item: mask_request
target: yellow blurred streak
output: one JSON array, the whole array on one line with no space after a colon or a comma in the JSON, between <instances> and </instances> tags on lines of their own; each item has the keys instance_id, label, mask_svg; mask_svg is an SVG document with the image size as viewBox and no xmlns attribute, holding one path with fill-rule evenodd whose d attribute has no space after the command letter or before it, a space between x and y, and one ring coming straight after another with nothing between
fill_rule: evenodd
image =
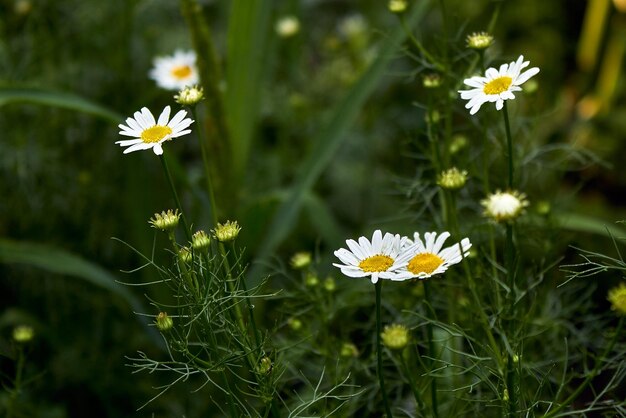
<instances>
[{"instance_id":1,"label":"yellow blurred streak","mask_svg":"<svg viewBox=\"0 0 626 418\"><path fill-rule=\"evenodd\" d=\"M611 26L611 33L608 40L601 67L598 75L597 86L597 93L600 99L603 103L603 108L608 108L610 105L616 90L622 70L622 65L626 48L626 29L624 25L625 22L621 19L614 19Z\"/></svg>"},{"instance_id":2,"label":"yellow blurred streak","mask_svg":"<svg viewBox=\"0 0 626 418\"><path fill-rule=\"evenodd\" d=\"M601 44L602 36L610 7L610 0L589 0L583 24L582 32L577 55L578 64L581 69L585 71L589 71L593 69L598 57Z\"/></svg>"}]
</instances>

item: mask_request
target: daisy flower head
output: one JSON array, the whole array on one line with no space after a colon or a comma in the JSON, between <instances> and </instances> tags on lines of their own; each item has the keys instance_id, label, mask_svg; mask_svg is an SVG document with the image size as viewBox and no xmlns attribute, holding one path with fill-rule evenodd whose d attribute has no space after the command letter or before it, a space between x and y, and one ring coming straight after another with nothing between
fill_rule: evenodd
<instances>
[{"instance_id":1,"label":"daisy flower head","mask_svg":"<svg viewBox=\"0 0 626 418\"><path fill-rule=\"evenodd\" d=\"M157 85L162 88L168 90L181 90L185 87L194 85L199 82L199 77L196 65L196 54L192 51L188 51L176 50L172 56L166 56L156 57L153 62L153 67L149 73L150 78L156 81Z\"/></svg>"},{"instance_id":2,"label":"daisy flower head","mask_svg":"<svg viewBox=\"0 0 626 418\"><path fill-rule=\"evenodd\" d=\"M449 266L459 263L462 259L468 256L471 245L469 238L463 238L461 242L442 249L444 243L451 234L448 232L444 232L438 235L436 232L429 232L424 234L424 240L420 239L420 234L415 232L413 241L406 237L402 238L402 246L406 255L408 255L409 260L401 272L405 274L410 278L414 278L425 279L437 274L441 274L447 270Z\"/></svg>"},{"instance_id":3,"label":"daisy flower head","mask_svg":"<svg viewBox=\"0 0 626 418\"><path fill-rule=\"evenodd\" d=\"M121 130L118 134L131 137L135 139L117 141L116 143L123 147L129 147L124 150L124 154L140 150L146 150L152 148L155 154L159 155L163 154L162 143L169 140L188 134L192 131L187 128L193 123L192 119L186 118L187 112L181 109L170 121L169 117L171 111L170 106L166 106L160 115L157 121L149 110L145 107L134 113L134 117L130 117L126 119L126 125L122 124L118 125Z\"/></svg>"},{"instance_id":4,"label":"daisy flower head","mask_svg":"<svg viewBox=\"0 0 626 418\"><path fill-rule=\"evenodd\" d=\"M484 208L484 215L499 223L506 222L510 222L514 220L522 214L524 210L529 204L525 194L515 191L497 191L491 194L481 201L481 203Z\"/></svg>"},{"instance_id":5,"label":"daisy flower head","mask_svg":"<svg viewBox=\"0 0 626 418\"><path fill-rule=\"evenodd\" d=\"M371 241L365 237L361 237L356 241L351 239L345 240L349 249L341 248L334 252L335 256L344 264L333 263L333 265L339 268L344 275L351 277L365 277L370 276L372 283L377 283L379 279L398 280L404 280L407 278L398 274L398 270L406 264L408 260L408 256L401 251L400 240L400 236L387 233L384 236L380 230L376 230L373 234Z\"/></svg>"},{"instance_id":6,"label":"daisy flower head","mask_svg":"<svg viewBox=\"0 0 626 418\"><path fill-rule=\"evenodd\" d=\"M518 59L507 64L503 64L497 69L492 67L486 70L485 76L475 76L464 80L464 83L472 88L469 90L459 90L461 98L468 101L464 107L470 110L470 114L473 115L478 111L483 104L488 102L495 103L497 111L503 108L505 100L515 99L513 92L522 90L521 85L539 72L539 68L535 67L526 70L522 72L531 62L525 60L521 54Z\"/></svg>"}]
</instances>

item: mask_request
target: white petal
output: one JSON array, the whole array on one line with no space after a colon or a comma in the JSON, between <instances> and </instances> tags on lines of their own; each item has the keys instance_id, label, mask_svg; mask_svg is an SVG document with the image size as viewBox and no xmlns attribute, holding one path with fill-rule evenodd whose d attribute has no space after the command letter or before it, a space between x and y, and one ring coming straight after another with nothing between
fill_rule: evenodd
<instances>
[{"instance_id":1,"label":"white petal","mask_svg":"<svg viewBox=\"0 0 626 418\"><path fill-rule=\"evenodd\" d=\"M152 114L146 107L141 108L142 116L143 116L145 121L148 123L148 127L152 127L156 125L156 122L153 115Z\"/></svg>"},{"instance_id":2,"label":"white petal","mask_svg":"<svg viewBox=\"0 0 626 418\"><path fill-rule=\"evenodd\" d=\"M377 254L381 252L382 244L382 234L381 230L375 230L372 236L372 240L371 244L370 251L374 251L371 254L372 255Z\"/></svg>"},{"instance_id":3,"label":"white petal","mask_svg":"<svg viewBox=\"0 0 626 418\"><path fill-rule=\"evenodd\" d=\"M186 135L192 132L191 130L183 130L185 131L176 132L172 134L169 135L169 138L175 138Z\"/></svg>"},{"instance_id":4,"label":"white petal","mask_svg":"<svg viewBox=\"0 0 626 418\"><path fill-rule=\"evenodd\" d=\"M161 126L166 126L169 120L169 117L171 109L169 105L168 104L163 110L158 119L158 120L157 124Z\"/></svg>"},{"instance_id":5,"label":"white petal","mask_svg":"<svg viewBox=\"0 0 626 418\"><path fill-rule=\"evenodd\" d=\"M373 254L368 254L364 252L360 245L355 241L351 239L347 240L346 241L346 245L347 244L350 250L359 260L363 260L367 258Z\"/></svg>"},{"instance_id":6,"label":"white petal","mask_svg":"<svg viewBox=\"0 0 626 418\"><path fill-rule=\"evenodd\" d=\"M132 145L143 142L141 139L134 139L130 140L124 140L116 141L115 144L119 144L121 146L127 146Z\"/></svg>"},{"instance_id":7,"label":"white petal","mask_svg":"<svg viewBox=\"0 0 626 418\"><path fill-rule=\"evenodd\" d=\"M501 110L503 108L504 102L502 99L498 98L496 102L496 108L497 110Z\"/></svg>"},{"instance_id":8,"label":"white petal","mask_svg":"<svg viewBox=\"0 0 626 418\"><path fill-rule=\"evenodd\" d=\"M334 255L338 258L344 263L348 265L358 266L359 262L360 262L354 255L354 254L347 250L343 248L340 249L335 251Z\"/></svg>"},{"instance_id":9,"label":"white petal","mask_svg":"<svg viewBox=\"0 0 626 418\"><path fill-rule=\"evenodd\" d=\"M518 85L522 84L535 75L540 72L540 68L534 67L527 70L518 77L517 78L513 84Z\"/></svg>"},{"instance_id":10,"label":"white petal","mask_svg":"<svg viewBox=\"0 0 626 418\"><path fill-rule=\"evenodd\" d=\"M450 235L450 233L446 231L446 232L441 233L437 238L435 242L431 252L434 254L438 254L446 240Z\"/></svg>"},{"instance_id":11,"label":"white petal","mask_svg":"<svg viewBox=\"0 0 626 418\"><path fill-rule=\"evenodd\" d=\"M185 117L187 113L185 110L179 110L181 111L177 112L170 122L168 124L169 127L173 128L181 122Z\"/></svg>"},{"instance_id":12,"label":"white petal","mask_svg":"<svg viewBox=\"0 0 626 418\"><path fill-rule=\"evenodd\" d=\"M162 155L163 153L163 149L161 143L156 143L153 148L154 153L157 155Z\"/></svg>"},{"instance_id":13,"label":"white petal","mask_svg":"<svg viewBox=\"0 0 626 418\"><path fill-rule=\"evenodd\" d=\"M486 73L485 73L488 79L491 80L495 78L499 77L499 75L498 71L494 68L490 68L486 70Z\"/></svg>"},{"instance_id":14,"label":"white petal","mask_svg":"<svg viewBox=\"0 0 626 418\"><path fill-rule=\"evenodd\" d=\"M154 145L152 144L147 144L142 142L133 145L125 149L123 153L125 154L136 151L141 150L145 150L150 148Z\"/></svg>"},{"instance_id":15,"label":"white petal","mask_svg":"<svg viewBox=\"0 0 626 418\"><path fill-rule=\"evenodd\" d=\"M371 275L371 281L374 285L375 284L378 282L379 277L377 272L373 272Z\"/></svg>"}]
</instances>

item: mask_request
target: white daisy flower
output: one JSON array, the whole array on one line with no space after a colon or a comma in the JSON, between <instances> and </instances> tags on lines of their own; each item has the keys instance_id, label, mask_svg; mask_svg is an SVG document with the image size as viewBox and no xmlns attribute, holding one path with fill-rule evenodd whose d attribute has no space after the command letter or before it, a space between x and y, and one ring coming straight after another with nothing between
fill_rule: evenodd
<instances>
[{"instance_id":1,"label":"white daisy flower","mask_svg":"<svg viewBox=\"0 0 626 418\"><path fill-rule=\"evenodd\" d=\"M529 65L529 61L523 61L524 57L521 54L518 59L508 64L502 64L499 69L493 67L486 70L484 77L476 76L464 80L464 83L473 89L459 91L462 99L469 100L465 107L470 110L470 114L474 115L484 103L491 102L495 102L497 110L502 110L505 100L515 99L513 92L522 90L521 85L539 72L539 68L535 67L528 69L522 73L521 70Z\"/></svg>"},{"instance_id":2,"label":"white daisy flower","mask_svg":"<svg viewBox=\"0 0 626 418\"><path fill-rule=\"evenodd\" d=\"M419 233L415 232L413 241L403 236L402 243L403 252L409 257L409 261L399 273L412 278L424 279L445 272L449 266L459 263L463 258L468 256L471 244L468 238L463 238L461 242L442 249L444 243L451 233L443 232L438 237L436 232L424 233L424 242L420 237Z\"/></svg>"},{"instance_id":3,"label":"white daisy flower","mask_svg":"<svg viewBox=\"0 0 626 418\"><path fill-rule=\"evenodd\" d=\"M498 191L491 194L481 201L482 206L485 208L484 215L491 218L497 222L506 222L515 220L529 204L525 194L515 191L506 191L504 192Z\"/></svg>"},{"instance_id":4,"label":"white daisy flower","mask_svg":"<svg viewBox=\"0 0 626 418\"><path fill-rule=\"evenodd\" d=\"M401 250L400 241L400 235L395 235L388 233L383 236L381 230L376 230L373 234L371 241L364 237L359 237L358 242L351 239L345 241L349 249L341 248L333 253L345 264L332 263L339 268L344 275L351 277L364 277L371 276L372 283L377 283L379 279L402 280L407 279L397 274L397 271L407 263L409 255L404 255Z\"/></svg>"},{"instance_id":5,"label":"white daisy flower","mask_svg":"<svg viewBox=\"0 0 626 418\"><path fill-rule=\"evenodd\" d=\"M134 118L130 117L126 119L126 125L120 124L118 125L121 130L118 134L131 137L135 139L117 141L116 143L123 147L129 147L124 150L124 154L139 150L146 150L152 148L155 154L159 155L163 154L162 143L168 140L182 136L191 132L188 128L194 121L189 118L185 118L187 114L186 110L181 110L169 121L170 106L166 106L160 115L157 122L149 110L145 107L134 113Z\"/></svg>"},{"instance_id":6,"label":"white daisy flower","mask_svg":"<svg viewBox=\"0 0 626 418\"><path fill-rule=\"evenodd\" d=\"M150 78L154 79L159 87L169 90L180 90L187 86L196 85L199 81L199 77L196 65L196 56L195 52L191 51L176 50L172 56L168 56L156 57L153 62L154 65L149 74Z\"/></svg>"}]
</instances>

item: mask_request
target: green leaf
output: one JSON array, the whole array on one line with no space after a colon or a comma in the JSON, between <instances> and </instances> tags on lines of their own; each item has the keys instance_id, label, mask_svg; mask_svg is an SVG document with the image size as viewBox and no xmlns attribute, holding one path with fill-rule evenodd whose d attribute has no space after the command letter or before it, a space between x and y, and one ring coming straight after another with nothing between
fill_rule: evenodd
<instances>
[{"instance_id":1,"label":"green leaf","mask_svg":"<svg viewBox=\"0 0 626 418\"><path fill-rule=\"evenodd\" d=\"M24 264L36 267L56 274L69 276L81 279L96 286L107 290L125 300L134 312L144 312L145 310L141 302L124 286L116 282L115 277L103 268L76 255L54 247L35 243L22 242L5 239L0 239L0 263L11 264ZM147 328L148 332L156 343L161 346L162 342L154 328ZM148 321L142 316L137 317L146 326Z\"/></svg>"},{"instance_id":2,"label":"green leaf","mask_svg":"<svg viewBox=\"0 0 626 418\"><path fill-rule=\"evenodd\" d=\"M242 175L246 165L256 122L259 114L261 91L259 87L265 68L269 61L265 56L268 40L272 6L271 1L263 0L233 0L229 21L227 44L226 75L227 88L225 100L225 104L233 156L233 171L235 179L239 179Z\"/></svg>"},{"instance_id":3,"label":"green leaf","mask_svg":"<svg viewBox=\"0 0 626 418\"><path fill-rule=\"evenodd\" d=\"M317 145L302 164L295 181L289 192L287 197L277 210L274 216L264 240L257 255L257 262L250 271L250 277L256 280L262 275L263 262L286 237L291 230L297 218L304 196L308 193L330 161L346 136L345 134L356 118L367 99L374 91L385 72L387 65L397 52L398 48L408 35L400 24L394 29L379 47L379 55L361 77L351 88L343 99L332 109L327 124L320 129L318 136L311 142ZM426 11L427 1L421 1L416 3L407 18L407 25L411 28L422 18Z\"/></svg>"},{"instance_id":4,"label":"green leaf","mask_svg":"<svg viewBox=\"0 0 626 418\"><path fill-rule=\"evenodd\" d=\"M626 238L626 228L623 227L613 222L608 222L599 218L582 214L566 212L568 213L562 213L557 216L559 226L563 229L580 232L590 233L600 235L605 237L610 235L617 238Z\"/></svg>"},{"instance_id":5,"label":"green leaf","mask_svg":"<svg viewBox=\"0 0 626 418\"><path fill-rule=\"evenodd\" d=\"M22 103L35 104L54 107L58 107L93 115L115 123L119 123L123 120L123 116L109 109L75 94L35 88L8 88L4 87L0 89L0 106L16 103Z\"/></svg>"}]
</instances>

